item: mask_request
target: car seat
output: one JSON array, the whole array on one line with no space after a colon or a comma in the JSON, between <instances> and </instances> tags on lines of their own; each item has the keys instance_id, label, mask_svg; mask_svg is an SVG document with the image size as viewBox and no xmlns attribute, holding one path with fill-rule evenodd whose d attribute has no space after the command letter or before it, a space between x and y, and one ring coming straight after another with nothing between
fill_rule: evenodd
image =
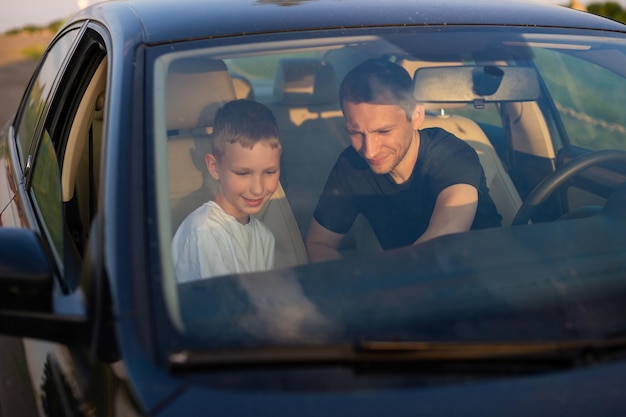
<instances>
[{"instance_id":1,"label":"car seat","mask_svg":"<svg viewBox=\"0 0 626 417\"><path fill-rule=\"evenodd\" d=\"M207 172L203 156L209 151L209 143L213 120L216 112L226 102L237 98L228 69L223 61L199 57L179 60L172 63L167 76L166 87L168 145L168 164L170 188L170 201L172 213L172 232L175 232L182 220L192 211L214 196L218 185ZM278 189L260 213L256 217L265 223L274 234L276 242L275 266L278 268L292 266L308 262L304 245L291 209L280 183Z\"/></svg>"}]
</instances>

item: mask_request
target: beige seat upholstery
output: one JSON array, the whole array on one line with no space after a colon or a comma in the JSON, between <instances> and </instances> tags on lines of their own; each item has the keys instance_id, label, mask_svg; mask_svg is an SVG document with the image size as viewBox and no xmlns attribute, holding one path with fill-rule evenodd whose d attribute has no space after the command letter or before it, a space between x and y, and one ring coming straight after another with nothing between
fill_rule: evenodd
<instances>
[{"instance_id":1,"label":"beige seat upholstery","mask_svg":"<svg viewBox=\"0 0 626 417\"><path fill-rule=\"evenodd\" d=\"M226 66L223 61L202 57L175 60L171 65L167 76L166 85L167 125L168 131L184 129L191 129L196 128L203 112L205 113L204 118L211 122L216 110L228 101L236 98L235 90Z\"/></svg>"},{"instance_id":2,"label":"beige seat upholstery","mask_svg":"<svg viewBox=\"0 0 626 417\"><path fill-rule=\"evenodd\" d=\"M167 129L169 133L168 148L170 183L170 198L174 231L187 214L209 198L204 192L205 172L204 154L208 151L208 135L212 130L212 121L217 109L227 102L235 98L235 91L226 67L223 61L200 57L177 60L173 62L169 70L166 81ZM203 144L205 149L199 149Z\"/></svg>"},{"instance_id":3,"label":"beige seat upholstery","mask_svg":"<svg viewBox=\"0 0 626 417\"><path fill-rule=\"evenodd\" d=\"M331 66L321 59L315 58L286 58L279 61L275 77L274 94L278 101L285 103L303 104L309 106L316 104L323 104L337 102L337 96L335 74Z\"/></svg>"},{"instance_id":4,"label":"beige seat upholstery","mask_svg":"<svg viewBox=\"0 0 626 417\"><path fill-rule=\"evenodd\" d=\"M232 80L236 95L237 99L244 99L255 100L255 95L253 87L250 81L242 76L238 75L232 75Z\"/></svg>"},{"instance_id":5,"label":"beige seat upholstery","mask_svg":"<svg viewBox=\"0 0 626 417\"><path fill-rule=\"evenodd\" d=\"M279 61L275 76L273 92L276 106L281 106L276 109L277 117L286 117L278 123L284 128L290 124L297 127L310 120L330 119L342 116L338 100L338 85L334 70L330 65L321 59L315 58L286 58Z\"/></svg>"},{"instance_id":6,"label":"beige seat upholstery","mask_svg":"<svg viewBox=\"0 0 626 417\"><path fill-rule=\"evenodd\" d=\"M236 98L235 90L230 76L223 61L204 59L186 59L173 64L167 78L167 128L170 135L168 142L168 164L170 183L170 200L172 212L172 228L174 232L187 215L215 195L217 185L207 172L204 157L208 150L208 143L215 113L223 104ZM270 201L256 217L263 221L272 231L276 240L276 267L292 266L308 262L306 252L294 217L281 185Z\"/></svg>"}]
</instances>

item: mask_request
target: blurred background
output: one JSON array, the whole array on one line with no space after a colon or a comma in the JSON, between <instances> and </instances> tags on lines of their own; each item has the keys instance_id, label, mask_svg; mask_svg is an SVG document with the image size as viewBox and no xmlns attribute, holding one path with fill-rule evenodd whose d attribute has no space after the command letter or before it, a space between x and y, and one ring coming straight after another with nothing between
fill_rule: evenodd
<instances>
[{"instance_id":1,"label":"blurred background","mask_svg":"<svg viewBox=\"0 0 626 417\"><path fill-rule=\"evenodd\" d=\"M25 27L33 29L37 27L46 27L56 21L63 21L71 15L82 8L102 0L19 0L17 1L12 1L10 6L4 2L5 6L3 11L0 15L0 33L4 33L17 30Z\"/></svg>"}]
</instances>

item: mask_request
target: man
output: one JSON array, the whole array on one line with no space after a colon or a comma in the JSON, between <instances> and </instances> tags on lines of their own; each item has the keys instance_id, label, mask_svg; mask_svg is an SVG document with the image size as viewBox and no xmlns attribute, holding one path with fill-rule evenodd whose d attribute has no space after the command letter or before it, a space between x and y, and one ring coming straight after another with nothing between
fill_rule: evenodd
<instances>
[{"instance_id":1,"label":"man","mask_svg":"<svg viewBox=\"0 0 626 417\"><path fill-rule=\"evenodd\" d=\"M352 146L343 151L330 174L316 209L305 241L309 257L312 262L339 258L338 246L360 212L368 219L383 249L390 249L420 243L439 236L479 228L500 226L501 219L488 193L484 174L476 153L469 145L444 130L436 128L419 131L425 116L424 106L416 102L412 95L412 79L402 67L386 60L369 60L358 66L347 74L340 87L340 100Z\"/></svg>"}]
</instances>

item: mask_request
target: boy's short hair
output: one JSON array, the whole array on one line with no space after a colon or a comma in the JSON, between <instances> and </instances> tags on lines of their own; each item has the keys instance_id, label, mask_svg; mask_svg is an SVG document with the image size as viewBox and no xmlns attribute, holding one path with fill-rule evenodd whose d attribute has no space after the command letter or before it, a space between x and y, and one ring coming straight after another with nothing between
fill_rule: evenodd
<instances>
[{"instance_id":1,"label":"boy's short hair","mask_svg":"<svg viewBox=\"0 0 626 417\"><path fill-rule=\"evenodd\" d=\"M244 147L251 148L257 143L262 141L268 144L273 148L281 149L277 122L271 110L264 105L255 101L244 99L239 99L227 103L218 110L214 119L211 147L213 155L218 159L224 154L226 143L232 144L237 143Z\"/></svg>"},{"instance_id":2,"label":"boy's short hair","mask_svg":"<svg viewBox=\"0 0 626 417\"><path fill-rule=\"evenodd\" d=\"M355 103L390 104L397 105L404 109L409 120L417 102L412 95L412 79L408 72L398 64L382 59L370 59L358 65L347 74L341 84L339 93L340 103L343 109L345 101Z\"/></svg>"}]
</instances>

